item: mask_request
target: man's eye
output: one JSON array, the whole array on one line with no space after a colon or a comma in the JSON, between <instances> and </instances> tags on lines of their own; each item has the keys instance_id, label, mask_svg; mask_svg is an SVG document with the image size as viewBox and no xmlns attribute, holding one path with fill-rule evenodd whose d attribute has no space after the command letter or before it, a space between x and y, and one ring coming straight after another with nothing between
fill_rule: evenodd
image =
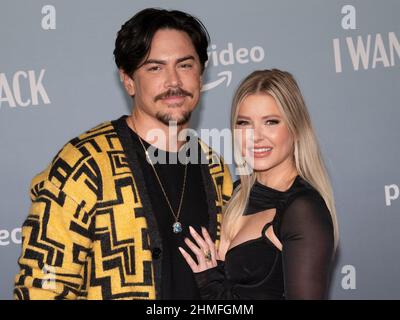
<instances>
[{"instance_id":1,"label":"man's eye","mask_svg":"<svg viewBox=\"0 0 400 320\"><path fill-rule=\"evenodd\" d=\"M187 64L182 64L181 63L180 68L186 69L188 69L192 68L193 65L189 63L185 63Z\"/></svg>"},{"instance_id":2,"label":"man's eye","mask_svg":"<svg viewBox=\"0 0 400 320\"><path fill-rule=\"evenodd\" d=\"M157 71L161 70L161 67L159 66L151 66L153 67L149 67L148 70L149 71Z\"/></svg>"},{"instance_id":3,"label":"man's eye","mask_svg":"<svg viewBox=\"0 0 400 320\"><path fill-rule=\"evenodd\" d=\"M268 120L264 123L267 125L275 125L280 123L280 121L275 119L271 119L269 120Z\"/></svg>"}]
</instances>

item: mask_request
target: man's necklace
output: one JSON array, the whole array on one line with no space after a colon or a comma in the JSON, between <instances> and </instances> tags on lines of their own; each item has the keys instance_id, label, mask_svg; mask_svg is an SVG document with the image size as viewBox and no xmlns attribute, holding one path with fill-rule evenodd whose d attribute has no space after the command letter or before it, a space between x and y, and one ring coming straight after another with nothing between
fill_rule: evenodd
<instances>
[{"instance_id":1,"label":"man's necklace","mask_svg":"<svg viewBox=\"0 0 400 320\"><path fill-rule=\"evenodd\" d=\"M166 193L160 178L156 170L152 160L149 155L140 136L139 135L135 125L129 116L128 119L137 135L145 153L147 160L150 164L156 177L161 189L170 210L173 216L175 221L172 226L174 233L178 233L182 232L182 225L179 221L185 190L187 174L187 158L185 164L183 184L181 194L179 205L177 213L175 213L170 202L168 197Z\"/></svg>"}]
</instances>

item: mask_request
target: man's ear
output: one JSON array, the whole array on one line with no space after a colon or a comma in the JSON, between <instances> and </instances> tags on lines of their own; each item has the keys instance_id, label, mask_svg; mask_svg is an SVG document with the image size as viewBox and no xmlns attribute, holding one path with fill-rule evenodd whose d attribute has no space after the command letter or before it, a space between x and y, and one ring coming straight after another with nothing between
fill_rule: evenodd
<instances>
[{"instance_id":1,"label":"man's ear","mask_svg":"<svg viewBox=\"0 0 400 320\"><path fill-rule=\"evenodd\" d=\"M125 88L125 89L130 96L134 96L135 94L135 83L132 77L125 73L125 71L121 69L119 69L120 80L123 84Z\"/></svg>"}]
</instances>

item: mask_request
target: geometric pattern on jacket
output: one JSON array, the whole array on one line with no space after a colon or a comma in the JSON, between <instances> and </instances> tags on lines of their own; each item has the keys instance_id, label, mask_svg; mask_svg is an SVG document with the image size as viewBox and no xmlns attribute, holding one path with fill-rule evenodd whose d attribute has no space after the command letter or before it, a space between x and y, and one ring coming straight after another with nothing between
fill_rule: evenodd
<instances>
[{"instance_id":1,"label":"geometric pattern on jacket","mask_svg":"<svg viewBox=\"0 0 400 320\"><path fill-rule=\"evenodd\" d=\"M103 123L67 143L58 153L48 167L34 178L31 185L31 205L29 213L22 227L22 252L18 261L20 270L15 279L14 298L19 299L158 299L161 295L161 260L158 253L162 251L162 245L142 174L138 165L137 155L124 116L117 120ZM202 173L209 209L209 231L217 246L220 238L221 208L230 198L232 191L232 183L228 168L217 154L203 142L199 141L201 148L210 163L202 165Z\"/></svg>"}]
</instances>

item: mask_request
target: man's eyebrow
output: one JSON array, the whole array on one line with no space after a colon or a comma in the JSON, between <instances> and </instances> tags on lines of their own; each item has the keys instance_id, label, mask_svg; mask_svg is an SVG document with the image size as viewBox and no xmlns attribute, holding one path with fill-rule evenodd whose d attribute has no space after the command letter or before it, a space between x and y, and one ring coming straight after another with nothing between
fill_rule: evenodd
<instances>
[{"instance_id":1,"label":"man's eyebrow","mask_svg":"<svg viewBox=\"0 0 400 320\"><path fill-rule=\"evenodd\" d=\"M146 60L143 64L143 65L150 64L159 64L166 65L166 61L165 60L150 59Z\"/></svg>"},{"instance_id":2,"label":"man's eyebrow","mask_svg":"<svg viewBox=\"0 0 400 320\"><path fill-rule=\"evenodd\" d=\"M188 60L195 60L194 56L190 55L183 57L176 60L176 63L178 63Z\"/></svg>"},{"instance_id":3,"label":"man's eyebrow","mask_svg":"<svg viewBox=\"0 0 400 320\"><path fill-rule=\"evenodd\" d=\"M147 59L143 64L143 65L150 64L158 64L165 65L168 63L164 60L152 59ZM187 60L195 60L194 56L190 55L179 58L176 61L176 63L180 63Z\"/></svg>"}]
</instances>

